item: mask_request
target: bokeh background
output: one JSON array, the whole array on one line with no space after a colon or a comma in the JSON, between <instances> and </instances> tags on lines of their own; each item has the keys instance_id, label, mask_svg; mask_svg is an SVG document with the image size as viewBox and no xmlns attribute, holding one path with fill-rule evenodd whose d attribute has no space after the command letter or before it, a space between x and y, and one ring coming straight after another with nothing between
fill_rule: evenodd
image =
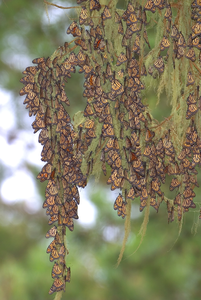
<instances>
[{"instance_id":1,"label":"bokeh background","mask_svg":"<svg viewBox=\"0 0 201 300\"><path fill-rule=\"evenodd\" d=\"M52 6L48 7L49 19L46 13L45 6L42 0L27 1L23 0L0 0L0 300L44 300L53 299L54 295L49 296L48 292L52 283L51 274L52 265L46 252L49 241L45 240L45 235L49 228L48 219L42 207L46 183L42 184L35 179L43 164L40 159L41 145L38 144L38 135L33 133L31 126L33 119L28 116L28 112L23 104L24 98L19 96L19 91L23 86L20 82L23 70L28 66L32 65L32 59L39 57L48 57L61 45L70 39L65 32L71 21L76 16L76 9L64 10ZM131 230L123 259L118 269L116 265L124 234L124 222L113 209L113 203L118 191L111 192L105 184L106 180L103 175L98 184L92 179L87 188L81 191L81 203L78 211L80 219L75 222L75 228L73 232L67 232L67 240L70 253L67 258L67 265L71 267L71 283L66 285L66 291L62 299L86 300L134 300L159 300L163 299L182 300L197 300L201 298L201 233L199 219L199 207L186 214L181 228L176 219L172 224L167 224L167 215L165 203L162 204L158 213L151 207L150 218L146 234L138 251L134 253L140 243L139 231L143 220L144 213L139 213L139 202L133 203L132 207ZM69 112L72 117L75 112L84 109L85 101L82 97L82 90L83 78L74 73L66 87L71 104ZM161 120L169 115L170 108L163 94L163 101L156 107L156 93L153 89L145 96L155 118ZM59 1L55 3L64 6L76 6L76 1ZM195 201L199 202L201 191L197 188ZM125 8L124 0L118 6ZM150 39L154 44L154 31ZM200 175L197 182L201 183Z\"/></svg>"}]
</instances>

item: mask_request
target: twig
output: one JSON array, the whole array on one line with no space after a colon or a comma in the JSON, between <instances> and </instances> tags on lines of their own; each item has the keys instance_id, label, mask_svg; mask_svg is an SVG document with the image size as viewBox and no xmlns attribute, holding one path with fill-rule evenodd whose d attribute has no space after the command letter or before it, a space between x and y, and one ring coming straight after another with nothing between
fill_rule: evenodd
<instances>
[{"instance_id":1,"label":"twig","mask_svg":"<svg viewBox=\"0 0 201 300\"><path fill-rule=\"evenodd\" d=\"M57 8L66 9L80 8L80 6L79 6L65 7L54 4L49 2L45 0L44 0L44 4L45 3L49 5L57 7Z\"/></svg>"}]
</instances>

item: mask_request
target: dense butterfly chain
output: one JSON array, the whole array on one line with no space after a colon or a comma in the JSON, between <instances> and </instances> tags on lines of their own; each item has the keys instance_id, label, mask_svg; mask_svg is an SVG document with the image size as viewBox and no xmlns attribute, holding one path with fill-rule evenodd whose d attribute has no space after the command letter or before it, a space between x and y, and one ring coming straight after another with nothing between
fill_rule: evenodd
<instances>
[{"instance_id":1,"label":"dense butterfly chain","mask_svg":"<svg viewBox=\"0 0 201 300\"><path fill-rule=\"evenodd\" d=\"M164 72L168 58L168 50L173 44L173 52L172 63L175 64L175 60L186 59L193 63L196 61L197 50L201 50L200 38L201 34L200 18L201 6L200 1L193 1L192 6L192 19L196 21L188 40L187 44L181 31L177 27L177 23L173 24L171 5L162 0L148 0L143 9L138 3L134 6L131 2L123 13L105 6L101 6L98 0L90 0L89 5L84 5L86 1L78 0L78 4L83 4L79 17L79 24L74 21L67 30L67 34L72 34L75 38L74 43L80 49L76 56L73 49L66 43L60 49L58 54L50 58L40 58L33 61L37 66L28 68L23 72L25 76L21 81L26 86L20 91L20 95L27 95L24 102L29 110L29 115L36 115L35 120L32 125L35 134L40 129L39 142L44 146L41 155L43 161L47 162L37 177L42 181L48 180L46 191L46 199L43 206L50 217L49 224L57 223L48 232L45 236L54 238L46 250L50 255L50 261L55 261L52 272L54 281L49 292L51 294L65 289L65 282L70 282L70 268L66 267L65 258L68 252L65 240L66 225L72 232L73 228L73 218L78 219L77 206L79 202L79 195L77 186L85 187L87 178L93 171L93 166L101 162L100 168L106 176L107 166L111 167L111 174L107 182L113 190L118 189L122 191L115 200L114 208L123 219L127 215L126 203L140 196L140 212L146 207L148 202L157 210L164 199L164 194L161 190L161 184L165 183L166 175L171 176L170 190L180 189L173 202L167 200L168 221L174 221L174 214L176 210L180 222L183 213L196 206L192 199L196 196L192 188L198 185L196 177L197 172L196 166L200 164L201 141L197 132L195 119L201 102L198 89L191 70L188 74L186 85L190 91L187 101L186 119L190 121L181 152L177 155L171 139L171 131L167 131L160 139L151 127L152 123L147 109L142 102L140 96L140 91L145 88L141 80L141 76L147 76L145 65L139 61L141 50L142 42L150 48L146 27L147 23L147 10L155 14L155 10L164 11L164 35L161 41L159 54L157 60L149 67L148 72L154 78ZM76 65L80 67L79 73L84 73L85 80L83 96L87 98L87 102L84 114L86 121L78 126L78 130L74 130L70 117L66 111L66 107L69 103L64 88L64 81L74 73ZM107 31L110 25L110 18L115 22L114 34L121 38L122 52L115 56L113 46L107 35ZM83 164L87 165L85 175L80 171ZM93 19L93 13L100 17Z\"/></svg>"}]
</instances>

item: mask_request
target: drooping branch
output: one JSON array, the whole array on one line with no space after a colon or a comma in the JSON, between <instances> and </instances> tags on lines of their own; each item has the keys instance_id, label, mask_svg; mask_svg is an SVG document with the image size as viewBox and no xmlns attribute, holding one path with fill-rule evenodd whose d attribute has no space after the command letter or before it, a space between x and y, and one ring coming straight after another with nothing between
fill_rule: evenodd
<instances>
[{"instance_id":1,"label":"drooping branch","mask_svg":"<svg viewBox=\"0 0 201 300\"><path fill-rule=\"evenodd\" d=\"M65 290L65 281L70 282L70 268L66 267L65 259L68 252L65 237L67 227L72 231L74 227L73 220L78 218L77 209L79 202L78 186L85 187L90 175L100 176L102 171L105 176L109 170L108 185L114 190L118 189L119 193L113 206L119 216L126 218L125 236L118 263L121 260L129 232L130 224L131 202L136 199L140 198L140 211L146 210L141 232L144 237L149 217L149 207L153 207L158 212L160 204L164 201L167 205L168 222L173 222L176 213L178 221L182 222L183 214L196 206L193 200L195 196L194 187L198 186L197 177L197 168L201 163L201 141L200 116L201 98L199 94L200 76L199 66L201 49L200 40L201 35L200 22L201 5L196 1L192 2L192 15L190 20L188 13L190 6L189 2L170 3L165 0L130 1L125 11L116 8L117 1L101 2L97 0L78 0L79 22L73 20L66 32L75 38L54 52L50 58L40 58L33 61L37 66L28 68L23 72L26 76L20 81L26 85L20 92L21 96L27 94L25 101L30 115L37 115L32 125L34 132L41 130L38 141L43 145L42 158L46 163L37 177L42 181L48 180L46 191L46 199L43 206L50 217L49 224L57 223L48 232L46 236L55 238L47 248L51 261L55 261L52 273L54 281L49 294ZM75 67L79 67L79 72L84 74L84 88L83 95L86 99L85 111L77 114L78 122L73 124L67 111L69 104L65 91L65 83L75 71ZM156 86L158 97L165 90L172 107L171 115L159 124L151 116L150 109L144 99L144 92L149 90L150 86ZM167 177L171 179L169 187L173 200L164 196L163 187ZM149 28L156 29L155 46L149 39ZM46 4L68 9L45 1Z\"/></svg>"}]
</instances>

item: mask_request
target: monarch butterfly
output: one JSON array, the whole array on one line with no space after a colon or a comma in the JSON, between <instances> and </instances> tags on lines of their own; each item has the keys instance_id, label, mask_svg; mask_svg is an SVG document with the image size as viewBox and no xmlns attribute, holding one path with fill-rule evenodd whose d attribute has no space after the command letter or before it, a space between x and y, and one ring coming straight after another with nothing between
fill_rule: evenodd
<instances>
[{"instance_id":1,"label":"monarch butterfly","mask_svg":"<svg viewBox=\"0 0 201 300\"><path fill-rule=\"evenodd\" d=\"M51 253L53 249L55 249L56 244L54 239L47 248L46 253Z\"/></svg>"},{"instance_id":2,"label":"monarch butterfly","mask_svg":"<svg viewBox=\"0 0 201 300\"><path fill-rule=\"evenodd\" d=\"M187 99L187 103L188 105L192 104L196 104L197 102L195 99L194 94L192 93L190 93L189 97Z\"/></svg>"},{"instance_id":3,"label":"monarch butterfly","mask_svg":"<svg viewBox=\"0 0 201 300\"><path fill-rule=\"evenodd\" d=\"M135 66L131 68L130 66L128 69L128 73L129 77L138 77L139 75L139 70L138 66ZM130 78L128 82L128 86L131 87L133 87L131 86L135 83L134 78Z\"/></svg>"},{"instance_id":4,"label":"monarch butterfly","mask_svg":"<svg viewBox=\"0 0 201 300\"><path fill-rule=\"evenodd\" d=\"M85 44L85 39L76 39L75 42L75 44L81 47L82 49L82 50L86 51L88 49L86 43Z\"/></svg>"},{"instance_id":5,"label":"monarch butterfly","mask_svg":"<svg viewBox=\"0 0 201 300\"><path fill-rule=\"evenodd\" d=\"M49 294L51 294L55 292L58 292L65 289L65 285L63 281L61 279L57 278L54 280L54 281L52 286L49 291Z\"/></svg>"},{"instance_id":6,"label":"monarch butterfly","mask_svg":"<svg viewBox=\"0 0 201 300\"><path fill-rule=\"evenodd\" d=\"M124 201L122 208L118 210L118 216L120 216L124 219L126 215L126 206Z\"/></svg>"},{"instance_id":7,"label":"monarch butterfly","mask_svg":"<svg viewBox=\"0 0 201 300\"><path fill-rule=\"evenodd\" d=\"M66 217L64 218L63 219L63 225L67 226L71 232L72 230L73 232L74 226L72 218Z\"/></svg>"},{"instance_id":8,"label":"monarch butterfly","mask_svg":"<svg viewBox=\"0 0 201 300\"><path fill-rule=\"evenodd\" d=\"M102 14L102 17L103 21L108 20L106 19L111 19L111 17L112 17L108 7L109 6L105 6L105 8Z\"/></svg>"},{"instance_id":9,"label":"monarch butterfly","mask_svg":"<svg viewBox=\"0 0 201 300\"><path fill-rule=\"evenodd\" d=\"M132 199L136 198L135 197L135 191L133 187L131 187L127 195L127 198Z\"/></svg>"},{"instance_id":10,"label":"monarch butterfly","mask_svg":"<svg viewBox=\"0 0 201 300\"><path fill-rule=\"evenodd\" d=\"M162 154L163 153L164 153L163 141L161 138L156 146L156 150L158 155Z\"/></svg>"},{"instance_id":11,"label":"monarch butterfly","mask_svg":"<svg viewBox=\"0 0 201 300\"><path fill-rule=\"evenodd\" d=\"M114 168L119 169L121 167L122 163L121 157L119 156L115 159L114 164Z\"/></svg>"},{"instance_id":12,"label":"monarch butterfly","mask_svg":"<svg viewBox=\"0 0 201 300\"><path fill-rule=\"evenodd\" d=\"M102 30L98 24L95 29L95 34L100 37L102 37L103 33Z\"/></svg>"},{"instance_id":13,"label":"monarch butterfly","mask_svg":"<svg viewBox=\"0 0 201 300\"><path fill-rule=\"evenodd\" d=\"M101 6L98 0L90 0L90 10L98 10L98 12L101 8Z\"/></svg>"},{"instance_id":14,"label":"monarch butterfly","mask_svg":"<svg viewBox=\"0 0 201 300\"><path fill-rule=\"evenodd\" d=\"M87 117L94 115L94 113L90 105L91 104L87 104L87 105L84 111L84 116Z\"/></svg>"},{"instance_id":15,"label":"monarch butterfly","mask_svg":"<svg viewBox=\"0 0 201 300\"><path fill-rule=\"evenodd\" d=\"M157 212L158 210L158 205L155 198L154 197L150 197L150 206L152 206Z\"/></svg>"},{"instance_id":16,"label":"monarch butterfly","mask_svg":"<svg viewBox=\"0 0 201 300\"><path fill-rule=\"evenodd\" d=\"M194 104L190 104L188 107L186 115L186 117L187 121L189 119L194 115L195 115L198 109L198 107Z\"/></svg>"},{"instance_id":17,"label":"monarch butterfly","mask_svg":"<svg viewBox=\"0 0 201 300\"><path fill-rule=\"evenodd\" d=\"M142 189L140 199L142 201L147 199L148 197L147 189L145 187L143 188Z\"/></svg>"},{"instance_id":18,"label":"monarch butterfly","mask_svg":"<svg viewBox=\"0 0 201 300\"><path fill-rule=\"evenodd\" d=\"M172 191L176 188L180 186L181 184L178 180L177 178L173 178L170 184L170 191Z\"/></svg>"},{"instance_id":19,"label":"monarch butterfly","mask_svg":"<svg viewBox=\"0 0 201 300\"><path fill-rule=\"evenodd\" d=\"M192 175L189 176L189 181L196 186L199 187L199 185L197 181L197 178Z\"/></svg>"},{"instance_id":20,"label":"monarch butterfly","mask_svg":"<svg viewBox=\"0 0 201 300\"><path fill-rule=\"evenodd\" d=\"M174 201L174 205L181 205L181 194L180 193L175 197Z\"/></svg>"},{"instance_id":21,"label":"monarch butterfly","mask_svg":"<svg viewBox=\"0 0 201 300\"><path fill-rule=\"evenodd\" d=\"M176 26L174 25L172 25L172 27L171 38L175 40L178 40L180 35L179 36L179 32Z\"/></svg>"},{"instance_id":22,"label":"monarch butterfly","mask_svg":"<svg viewBox=\"0 0 201 300\"><path fill-rule=\"evenodd\" d=\"M84 63L86 59L86 55L81 51L83 50L80 50L77 55L77 57L78 63L83 64Z\"/></svg>"},{"instance_id":23,"label":"monarch butterfly","mask_svg":"<svg viewBox=\"0 0 201 300\"><path fill-rule=\"evenodd\" d=\"M154 143L152 143L151 150L153 156L156 156L156 148Z\"/></svg>"},{"instance_id":24,"label":"monarch butterfly","mask_svg":"<svg viewBox=\"0 0 201 300\"><path fill-rule=\"evenodd\" d=\"M192 199L184 199L182 203L182 207L183 207L185 212L187 212L191 206L192 202Z\"/></svg>"},{"instance_id":25,"label":"monarch butterfly","mask_svg":"<svg viewBox=\"0 0 201 300\"><path fill-rule=\"evenodd\" d=\"M40 173L38 174L37 179L38 179L42 182L50 178L51 174L52 165L49 163L47 163L42 169Z\"/></svg>"},{"instance_id":26,"label":"monarch butterfly","mask_svg":"<svg viewBox=\"0 0 201 300\"><path fill-rule=\"evenodd\" d=\"M192 25L192 32L193 30L192 39L194 39L196 37L201 35L201 25L198 21L193 27Z\"/></svg>"},{"instance_id":27,"label":"monarch butterfly","mask_svg":"<svg viewBox=\"0 0 201 300\"><path fill-rule=\"evenodd\" d=\"M127 9L126 11L129 16L131 14L134 13L135 10L132 4L129 2L127 8Z\"/></svg>"},{"instance_id":28,"label":"monarch butterfly","mask_svg":"<svg viewBox=\"0 0 201 300\"><path fill-rule=\"evenodd\" d=\"M132 24L128 27L126 28L128 29L130 33L130 37L128 38L131 38L131 35L134 33L141 31L142 27L142 24L141 23L137 24L139 23L135 23L133 24Z\"/></svg>"},{"instance_id":29,"label":"monarch butterfly","mask_svg":"<svg viewBox=\"0 0 201 300\"><path fill-rule=\"evenodd\" d=\"M126 12L128 11L124 11L123 15L122 13L122 18L125 22L129 16L130 15Z\"/></svg>"},{"instance_id":30,"label":"monarch butterfly","mask_svg":"<svg viewBox=\"0 0 201 300\"><path fill-rule=\"evenodd\" d=\"M153 2L156 8L157 6L160 10L164 8L165 6L165 1L163 0L153 0Z\"/></svg>"},{"instance_id":31,"label":"monarch butterfly","mask_svg":"<svg viewBox=\"0 0 201 300\"><path fill-rule=\"evenodd\" d=\"M152 0L148 0L144 8L144 9L153 12L151 13L155 13L155 11L156 9L154 4Z\"/></svg>"},{"instance_id":32,"label":"monarch butterfly","mask_svg":"<svg viewBox=\"0 0 201 300\"><path fill-rule=\"evenodd\" d=\"M125 35L124 35L122 39L122 44L121 42L122 47L127 47L128 46L127 41L127 39Z\"/></svg>"},{"instance_id":33,"label":"monarch butterfly","mask_svg":"<svg viewBox=\"0 0 201 300\"><path fill-rule=\"evenodd\" d=\"M25 87L21 89L19 93L21 97L22 96L26 94L28 94L33 91L33 84L29 83L25 86Z\"/></svg>"},{"instance_id":34,"label":"monarch butterfly","mask_svg":"<svg viewBox=\"0 0 201 300\"><path fill-rule=\"evenodd\" d=\"M58 264L58 263L55 262L52 270L52 278L58 278L61 274L62 276L63 271L62 270Z\"/></svg>"},{"instance_id":35,"label":"monarch butterfly","mask_svg":"<svg viewBox=\"0 0 201 300\"><path fill-rule=\"evenodd\" d=\"M180 46L180 47L177 48L176 58L179 59L182 57L183 57L183 56L185 52L185 48Z\"/></svg>"},{"instance_id":36,"label":"monarch butterfly","mask_svg":"<svg viewBox=\"0 0 201 300\"><path fill-rule=\"evenodd\" d=\"M28 84L29 83L34 84L34 76L32 74L28 74L28 75L24 77L19 81L24 84Z\"/></svg>"},{"instance_id":37,"label":"monarch butterfly","mask_svg":"<svg viewBox=\"0 0 201 300\"><path fill-rule=\"evenodd\" d=\"M58 221L58 214L51 216L48 223L50 225L57 221Z\"/></svg>"},{"instance_id":38,"label":"monarch butterfly","mask_svg":"<svg viewBox=\"0 0 201 300\"><path fill-rule=\"evenodd\" d=\"M72 195L66 195L66 199L64 203L65 208L67 213L72 210L77 211L77 205L75 201L73 200L72 199Z\"/></svg>"},{"instance_id":39,"label":"monarch butterfly","mask_svg":"<svg viewBox=\"0 0 201 300\"><path fill-rule=\"evenodd\" d=\"M135 131L133 131L131 135L131 140L130 138L133 147L135 147L140 146L139 139L139 138ZM136 151L136 148L135 149Z\"/></svg>"},{"instance_id":40,"label":"monarch butterfly","mask_svg":"<svg viewBox=\"0 0 201 300\"><path fill-rule=\"evenodd\" d=\"M46 212L47 216L49 214L51 216L57 215L59 210L58 206L56 203L52 206L48 207L48 208Z\"/></svg>"},{"instance_id":41,"label":"monarch butterfly","mask_svg":"<svg viewBox=\"0 0 201 300\"><path fill-rule=\"evenodd\" d=\"M195 197L195 193L193 191L190 187L186 187L183 193L183 197L186 199L191 197Z\"/></svg>"},{"instance_id":42,"label":"monarch butterfly","mask_svg":"<svg viewBox=\"0 0 201 300\"><path fill-rule=\"evenodd\" d=\"M123 217L121 218L124 218L126 214L125 201L124 203L123 198L121 194L119 194L119 195L116 199L114 205L114 209L117 210L118 210L118 215L121 216Z\"/></svg>"},{"instance_id":43,"label":"monarch butterfly","mask_svg":"<svg viewBox=\"0 0 201 300\"><path fill-rule=\"evenodd\" d=\"M150 160L152 156L152 152L150 146L148 146L150 145L146 146L143 154L144 156L149 158Z\"/></svg>"},{"instance_id":44,"label":"monarch butterfly","mask_svg":"<svg viewBox=\"0 0 201 300\"><path fill-rule=\"evenodd\" d=\"M90 129L94 128L94 121L90 119L86 121L85 124L85 128Z\"/></svg>"},{"instance_id":45,"label":"monarch butterfly","mask_svg":"<svg viewBox=\"0 0 201 300\"><path fill-rule=\"evenodd\" d=\"M151 142L155 135L155 132L151 131L147 128L145 140L147 142Z\"/></svg>"},{"instance_id":46,"label":"monarch butterfly","mask_svg":"<svg viewBox=\"0 0 201 300\"><path fill-rule=\"evenodd\" d=\"M47 60L43 57L39 58L35 58L32 62L32 63L37 64L45 62Z\"/></svg>"},{"instance_id":47,"label":"monarch butterfly","mask_svg":"<svg viewBox=\"0 0 201 300\"><path fill-rule=\"evenodd\" d=\"M116 95L119 95L123 93L124 91L124 89L120 82L117 80L113 80L112 83L112 91L115 92Z\"/></svg>"},{"instance_id":48,"label":"monarch butterfly","mask_svg":"<svg viewBox=\"0 0 201 300\"><path fill-rule=\"evenodd\" d=\"M127 61L127 59L126 55L122 52L121 52L117 59L116 65L118 66Z\"/></svg>"},{"instance_id":49,"label":"monarch butterfly","mask_svg":"<svg viewBox=\"0 0 201 300\"><path fill-rule=\"evenodd\" d=\"M124 34L124 31L122 21L120 21L118 25L118 33L122 35Z\"/></svg>"},{"instance_id":50,"label":"monarch butterfly","mask_svg":"<svg viewBox=\"0 0 201 300\"><path fill-rule=\"evenodd\" d=\"M165 36L164 35L160 45L160 50L162 51L169 48L170 44L170 43L167 37Z\"/></svg>"},{"instance_id":51,"label":"monarch butterfly","mask_svg":"<svg viewBox=\"0 0 201 300\"><path fill-rule=\"evenodd\" d=\"M193 131L191 135L190 134L191 141L191 145L195 146L192 150L193 154L198 154L198 155L200 154L199 143L200 141L199 140L197 131L193 128ZM190 153L187 154L190 156L192 155L189 155Z\"/></svg>"},{"instance_id":52,"label":"monarch butterfly","mask_svg":"<svg viewBox=\"0 0 201 300\"><path fill-rule=\"evenodd\" d=\"M55 236L57 232L57 228L58 227L54 226L47 232L46 237L46 238L55 237Z\"/></svg>"},{"instance_id":53,"label":"monarch butterfly","mask_svg":"<svg viewBox=\"0 0 201 300\"><path fill-rule=\"evenodd\" d=\"M66 282L70 282L70 278L71 274L70 268L71 267L67 268L67 274L65 276L65 280Z\"/></svg>"},{"instance_id":54,"label":"monarch butterfly","mask_svg":"<svg viewBox=\"0 0 201 300\"><path fill-rule=\"evenodd\" d=\"M145 65L143 64L141 67L141 76L147 76L147 73Z\"/></svg>"},{"instance_id":55,"label":"monarch butterfly","mask_svg":"<svg viewBox=\"0 0 201 300\"><path fill-rule=\"evenodd\" d=\"M58 259L59 257L58 251L57 250L53 248L50 254L50 258L49 258L51 262Z\"/></svg>"},{"instance_id":56,"label":"monarch butterfly","mask_svg":"<svg viewBox=\"0 0 201 300\"><path fill-rule=\"evenodd\" d=\"M46 190L47 192L48 193L53 196L57 195L58 193L58 191L54 180L49 180L47 186Z\"/></svg>"},{"instance_id":57,"label":"monarch butterfly","mask_svg":"<svg viewBox=\"0 0 201 300\"><path fill-rule=\"evenodd\" d=\"M193 62L195 62L196 58L194 49L192 48L191 47L187 53L186 53L185 57L189 59Z\"/></svg>"},{"instance_id":58,"label":"monarch butterfly","mask_svg":"<svg viewBox=\"0 0 201 300\"><path fill-rule=\"evenodd\" d=\"M119 23L121 20L121 18L119 14L115 11L115 23Z\"/></svg>"},{"instance_id":59,"label":"monarch butterfly","mask_svg":"<svg viewBox=\"0 0 201 300\"><path fill-rule=\"evenodd\" d=\"M183 213L181 205L178 205L177 210L178 217L178 221L182 221L181 220Z\"/></svg>"},{"instance_id":60,"label":"monarch butterfly","mask_svg":"<svg viewBox=\"0 0 201 300\"><path fill-rule=\"evenodd\" d=\"M108 164L112 165L118 156L119 156L118 151L112 150L110 150L107 156L106 160L108 163ZM113 177L117 172L117 170L114 170L114 172Z\"/></svg>"},{"instance_id":61,"label":"monarch butterfly","mask_svg":"<svg viewBox=\"0 0 201 300\"><path fill-rule=\"evenodd\" d=\"M46 200L43 204L43 208L49 208L51 206L55 205L55 197L53 196L48 196Z\"/></svg>"},{"instance_id":62,"label":"monarch butterfly","mask_svg":"<svg viewBox=\"0 0 201 300\"><path fill-rule=\"evenodd\" d=\"M192 162L194 162L196 164L200 162L200 154L194 154Z\"/></svg>"},{"instance_id":63,"label":"monarch butterfly","mask_svg":"<svg viewBox=\"0 0 201 300\"><path fill-rule=\"evenodd\" d=\"M123 178L116 178L113 183L113 184L115 187L116 188L120 188L121 187L122 179Z\"/></svg>"},{"instance_id":64,"label":"monarch butterfly","mask_svg":"<svg viewBox=\"0 0 201 300\"><path fill-rule=\"evenodd\" d=\"M193 77L191 72L188 72L187 77L187 82L186 86L192 85L196 82L195 81Z\"/></svg>"},{"instance_id":65,"label":"monarch butterfly","mask_svg":"<svg viewBox=\"0 0 201 300\"><path fill-rule=\"evenodd\" d=\"M26 70L21 73L26 74L30 73L31 75L35 75L37 73L38 69L38 67L36 66L32 66L28 67L25 69Z\"/></svg>"},{"instance_id":66,"label":"monarch butterfly","mask_svg":"<svg viewBox=\"0 0 201 300\"><path fill-rule=\"evenodd\" d=\"M154 69L152 68L154 67L150 65L148 69L148 73L151 75L153 75Z\"/></svg>"},{"instance_id":67,"label":"monarch butterfly","mask_svg":"<svg viewBox=\"0 0 201 300\"><path fill-rule=\"evenodd\" d=\"M80 198L78 190L78 188L74 185L72 188L72 193L75 200L78 205L80 202Z\"/></svg>"},{"instance_id":68,"label":"monarch butterfly","mask_svg":"<svg viewBox=\"0 0 201 300\"><path fill-rule=\"evenodd\" d=\"M144 211L143 210L147 205L147 199L143 199L145 200L140 200L140 212Z\"/></svg>"},{"instance_id":69,"label":"monarch butterfly","mask_svg":"<svg viewBox=\"0 0 201 300\"><path fill-rule=\"evenodd\" d=\"M160 184L161 186L159 179L157 178L158 179L153 179L151 182L151 186L153 191L157 193L158 193L158 192L160 189Z\"/></svg>"},{"instance_id":70,"label":"monarch butterfly","mask_svg":"<svg viewBox=\"0 0 201 300\"><path fill-rule=\"evenodd\" d=\"M77 207L76 209L72 210L67 213L68 217L71 218L78 219L77 211Z\"/></svg>"},{"instance_id":71,"label":"monarch butterfly","mask_svg":"<svg viewBox=\"0 0 201 300\"><path fill-rule=\"evenodd\" d=\"M154 66L161 74L164 70L164 65L163 58L161 57L157 57L159 58L155 61Z\"/></svg>"},{"instance_id":72,"label":"monarch butterfly","mask_svg":"<svg viewBox=\"0 0 201 300\"><path fill-rule=\"evenodd\" d=\"M137 53L139 53L140 49L140 36L141 35L137 34L134 42L132 50Z\"/></svg>"},{"instance_id":73,"label":"monarch butterfly","mask_svg":"<svg viewBox=\"0 0 201 300\"><path fill-rule=\"evenodd\" d=\"M186 47L186 43L183 35L180 31L180 33L178 41L178 46L181 47Z\"/></svg>"},{"instance_id":74,"label":"monarch butterfly","mask_svg":"<svg viewBox=\"0 0 201 300\"><path fill-rule=\"evenodd\" d=\"M67 30L67 34L71 34L75 37L81 37L81 31L77 25L77 22L75 21L73 21L70 25Z\"/></svg>"},{"instance_id":75,"label":"monarch butterfly","mask_svg":"<svg viewBox=\"0 0 201 300\"><path fill-rule=\"evenodd\" d=\"M104 51L106 46L106 45L103 39L98 37L96 37L94 44L94 50L96 50L101 49L99 50Z\"/></svg>"},{"instance_id":76,"label":"monarch butterfly","mask_svg":"<svg viewBox=\"0 0 201 300\"><path fill-rule=\"evenodd\" d=\"M107 143L104 149L105 152L107 152L113 149L114 149L114 138L110 138Z\"/></svg>"},{"instance_id":77,"label":"monarch butterfly","mask_svg":"<svg viewBox=\"0 0 201 300\"><path fill-rule=\"evenodd\" d=\"M87 138L91 139L96 138L96 135L94 131L94 127L93 129L88 129L86 133L86 138Z\"/></svg>"},{"instance_id":78,"label":"monarch butterfly","mask_svg":"<svg viewBox=\"0 0 201 300\"><path fill-rule=\"evenodd\" d=\"M60 248L58 254L59 252L59 256L64 257L66 253L65 247L63 244Z\"/></svg>"},{"instance_id":79,"label":"monarch butterfly","mask_svg":"<svg viewBox=\"0 0 201 300\"><path fill-rule=\"evenodd\" d=\"M171 206L173 205L169 203L171 202L167 201L167 205L168 215L168 223L174 221L174 206Z\"/></svg>"},{"instance_id":80,"label":"monarch butterfly","mask_svg":"<svg viewBox=\"0 0 201 300\"><path fill-rule=\"evenodd\" d=\"M196 47L197 49L201 50L200 38L199 37L195 37L192 41L193 47Z\"/></svg>"},{"instance_id":81,"label":"monarch butterfly","mask_svg":"<svg viewBox=\"0 0 201 300\"><path fill-rule=\"evenodd\" d=\"M86 23L88 16L86 7L82 7L82 9L79 16L79 21L80 25L84 25L82 24Z\"/></svg>"},{"instance_id":82,"label":"monarch butterfly","mask_svg":"<svg viewBox=\"0 0 201 300\"><path fill-rule=\"evenodd\" d=\"M133 11L129 16L126 22L128 26L129 25L136 24L138 20L137 21L137 17L135 13Z\"/></svg>"}]
</instances>

